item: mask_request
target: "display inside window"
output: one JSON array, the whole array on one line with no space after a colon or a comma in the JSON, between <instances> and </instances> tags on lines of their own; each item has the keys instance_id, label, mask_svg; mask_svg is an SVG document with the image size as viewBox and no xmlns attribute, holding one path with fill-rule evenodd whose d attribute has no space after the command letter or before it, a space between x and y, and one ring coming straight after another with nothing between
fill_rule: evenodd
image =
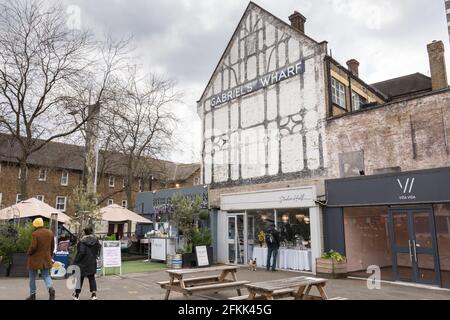
<instances>
[{"instance_id":1,"label":"display inside window","mask_svg":"<svg viewBox=\"0 0 450 320\"><path fill-rule=\"evenodd\" d=\"M311 242L310 219L309 209L294 209L290 210L277 210L277 230L280 232L281 246L290 247L300 249L307 249L311 248Z\"/></svg>"}]
</instances>

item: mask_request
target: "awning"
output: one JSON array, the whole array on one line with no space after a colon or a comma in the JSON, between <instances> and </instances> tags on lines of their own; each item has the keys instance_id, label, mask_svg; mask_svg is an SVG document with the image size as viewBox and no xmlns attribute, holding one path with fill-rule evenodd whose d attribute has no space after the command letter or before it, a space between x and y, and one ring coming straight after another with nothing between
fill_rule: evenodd
<instances>
[{"instance_id":1,"label":"awning","mask_svg":"<svg viewBox=\"0 0 450 320\"><path fill-rule=\"evenodd\" d=\"M116 204L114 204L103 208L99 211L102 215L102 220L106 221L115 222L134 221L132 222L151 224L153 222L131 211Z\"/></svg>"},{"instance_id":2,"label":"awning","mask_svg":"<svg viewBox=\"0 0 450 320\"><path fill-rule=\"evenodd\" d=\"M41 217L51 219L52 214L56 213L58 216L58 222L65 223L70 222L70 217L62 212L39 200L35 198L30 198L32 199L25 200L4 209L0 210L0 220L11 220L15 218L22 218Z\"/></svg>"}]
</instances>

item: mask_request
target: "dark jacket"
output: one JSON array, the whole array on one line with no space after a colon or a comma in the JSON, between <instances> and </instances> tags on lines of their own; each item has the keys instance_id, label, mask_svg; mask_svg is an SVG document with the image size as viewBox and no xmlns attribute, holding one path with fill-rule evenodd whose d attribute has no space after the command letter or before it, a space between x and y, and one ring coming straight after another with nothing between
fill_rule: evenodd
<instances>
[{"instance_id":1,"label":"dark jacket","mask_svg":"<svg viewBox=\"0 0 450 320\"><path fill-rule=\"evenodd\" d=\"M40 270L45 269L50 269L52 266L52 258L55 244L54 235L52 231L48 229L44 228L40 228L33 232L32 237L32 241L28 250L28 257L27 266L30 271Z\"/></svg>"},{"instance_id":2,"label":"dark jacket","mask_svg":"<svg viewBox=\"0 0 450 320\"><path fill-rule=\"evenodd\" d=\"M271 233L273 237L274 241L273 243L267 243L268 247L275 249L278 249L280 246L280 234L275 228L271 227L267 230L267 232L265 233L269 234Z\"/></svg>"},{"instance_id":3,"label":"dark jacket","mask_svg":"<svg viewBox=\"0 0 450 320\"><path fill-rule=\"evenodd\" d=\"M77 254L74 261L74 264L80 266L81 276L87 276L92 275L96 273L97 265L97 258L99 255L101 246L97 238L93 235L89 235L83 237L77 246Z\"/></svg>"}]
</instances>

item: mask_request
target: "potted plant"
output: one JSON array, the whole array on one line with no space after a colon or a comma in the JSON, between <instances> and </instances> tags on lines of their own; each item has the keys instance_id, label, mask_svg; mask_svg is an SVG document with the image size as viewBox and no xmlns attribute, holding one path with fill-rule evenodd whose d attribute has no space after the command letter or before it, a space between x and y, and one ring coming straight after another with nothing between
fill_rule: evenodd
<instances>
[{"instance_id":1,"label":"potted plant","mask_svg":"<svg viewBox=\"0 0 450 320\"><path fill-rule=\"evenodd\" d=\"M31 224L25 224L17 226L17 238L15 244L14 251L12 254L12 263L10 271L10 277L28 277L27 259L28 257L27 252L32 240L32 234L35 230Z\"/></svg>"},{"instance_id":2,"label":"potted plant","mask_svg":"<svg viewBox=\"0 0 450 320\"><path fill-rule=\"evenodd\" d=\"M347 273L347 261L346 257L342 255L338 252L331 250L331 251L324 253L321 257L316 259L316 273L320 276L328 278L342 278L346 277Z\"/></svg>"}]
</instances>

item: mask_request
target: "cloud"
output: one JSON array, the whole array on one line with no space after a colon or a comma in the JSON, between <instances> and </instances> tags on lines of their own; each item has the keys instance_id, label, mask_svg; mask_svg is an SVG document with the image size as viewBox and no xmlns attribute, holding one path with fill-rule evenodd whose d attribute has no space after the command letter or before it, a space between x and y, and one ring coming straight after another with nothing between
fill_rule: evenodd
<instances>
[{"instance_id":1,"label":"cloud","mask_svg":"<svg viewBox=\"0 0 450 320\"><path fill-rule=\"evenodd\" d=\"M142 58L145 68L177 80L179 89L185 91L184 103L177 109L182 119L180 124L181 130L179 134L184 140L184 146L189 145L189 149L196 157L174 153L174 158L190 161L200 158L200 122L196 113L196 101L200 96L249 2L241 0L74 0L65 0L67 4L79 6L81 14L81 23L99 33L108 31L118 36L133 34L136 42L137 52ZM416 72L429 73L428 58L425 45L436 39L443 39L449 53L446 16L443 1L414 0L256 0L256 3L287 22L288 16L296 10L307 16L306 33L318 41L327 40L335 58L343 64L351 58L355 58L361 62L360 72L363 79L370 83Z\"/></svg>"}]
</instances>

